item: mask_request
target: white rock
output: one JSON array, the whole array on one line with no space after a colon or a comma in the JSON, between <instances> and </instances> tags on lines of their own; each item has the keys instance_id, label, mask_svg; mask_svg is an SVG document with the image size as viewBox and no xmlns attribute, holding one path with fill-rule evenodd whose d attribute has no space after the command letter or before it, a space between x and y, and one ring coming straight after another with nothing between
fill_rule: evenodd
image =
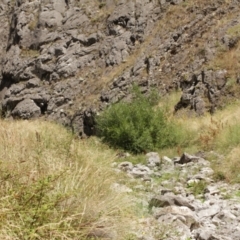
<instances>
[{"instance_id":1,"label":"white rock","mask_svg":"<svg viewBox=\"0 0 240 240\"><path fill-rule=\"evenodd\" d=\"M173 163L172 159L171 159L166 156L165 155L162 159L165 163L172 164L173 164Z\"/></svg>"},{"instance_id":2,"label":"white rock","mask_svg":"<svg viewBox=\"0 0 240 240\"><path fill-rule=\"evenodd\" d=\"M222 208L218 205L214 205L206 209L199 211L197 214L199 217L200 218L212 217L216 215L221 209Z\"/></svg>"}]
</instances>

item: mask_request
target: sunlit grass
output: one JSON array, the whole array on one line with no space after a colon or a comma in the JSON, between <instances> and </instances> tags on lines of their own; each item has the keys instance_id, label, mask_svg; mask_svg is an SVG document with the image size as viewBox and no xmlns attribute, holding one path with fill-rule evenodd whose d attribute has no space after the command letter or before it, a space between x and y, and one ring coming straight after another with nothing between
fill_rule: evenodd
<instances>
[{"instance_id":1,"label":"sunlit grass","mask_svg":"<svg viewBox=\"0 0 240 240\"><path fill-rule=\"evenodd\" d=\"M97 232L106 235L116 232L116 239L120 239L124 236L123 227L129 204L124 196L112 190L111 185L117 181L117 176L110 167L115 158L115 153L94 138L83 141L78 140L64 128L55 124L38 121L22 121L12 122L0 120L0 127L0 230L0 239L83 239Z\"/></svg>"},{"instance_id":2,"label":"sunlit grass","mask_svg":"<svg viewBox=\"0 0 240 240\"><path fill-rule=\"evenodd\" d=\"M192 144L182 149L168 149L168 153L180 153L179 155L184 152L195 153L203 150L207 152L214 151L216 154L212 162L212 166L216 174L220 176L230 182L240 182L240 161L239 157L240 149L240 126L239 122L240 114L240 108L239 101L235 101L235 102L228 105L223 109L217 111L214 115L206 114L201 117L194 117L190 118L184 117L175 117L174 121L180 122L185 125L195 133L195 141L192 142ZM219 154L222 155L222 158L215 157Z\"/></svg>"}]
</instances>

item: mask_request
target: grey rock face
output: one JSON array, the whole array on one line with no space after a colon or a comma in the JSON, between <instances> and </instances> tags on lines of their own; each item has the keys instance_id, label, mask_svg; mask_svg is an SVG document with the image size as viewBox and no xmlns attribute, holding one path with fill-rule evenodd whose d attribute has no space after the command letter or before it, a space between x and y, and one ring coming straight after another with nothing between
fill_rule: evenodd
<instances>
[{"instance_id":1,"label":"grey rock face","mask_svg":"<svg viewBox=\"0 0 240 240\"><path fill-rule=\"evenodd\" d=\"M130 173L133 176L137 178L141 178L148 177L152 172L148 167L140 164L138 164L134 166Z\"/></svg>"},{"instance_id":2,"label":"grey rock face","mask_svg":"<svg viewBox=\"0 0 240 240\"><path fill-rule=\"evenodd\" d=\"M118 1L108 0L103 2L82 0L22 1L4 1L0 3L0 99L4 116L11 116L16 105L26 99L33 99L40 109L42 117L60 122L70 127L81 136L94 134L94 114L104 109L108 105L124 98L130 98L129 89L134 82L139 85L142 92L147 93L153 86L163 95L179 87L183 93L179 102L176 107L176 112L186 108L200 115L207 111L213 112L220 105L227 88L227 74L225 70L206 70L203 65L215 57L217 53L216 41L230 51L239 39L230 35L228 31L239 23L239 17L235 14L239 11L240 5L233 1L228 5L221 1L205 3L204 9L185 6L183 0L164 1L150 0L136 1ZM227 14L236 16L219 29L212 27ZM179 8L179 19L185 19L186 15L189 20L181 25L175 18L174 10Z\"/></svg>"},{"instance_id":3,"label":"grey rock face","mask_svg":"<svg viewBox=\"0 0 240 240\"><path fill-rule=\"evenodd\" d=\"M226 70L222 70L214 72L212 70L208 71L203 71L198 75L192 75L190 79L183 80L180 82L180 86L183 92L182 96L179 102L175 107L176 112L182 108L186 108L189 107L195 110L198 115L203 115L206 110L212 113L214 112L219 103L219 99L221 94L221 92L226 84L227 80L226 76L227 72ZM208 103L207 101L203 99L208 99Z\"/></svg>"}]
</instances>

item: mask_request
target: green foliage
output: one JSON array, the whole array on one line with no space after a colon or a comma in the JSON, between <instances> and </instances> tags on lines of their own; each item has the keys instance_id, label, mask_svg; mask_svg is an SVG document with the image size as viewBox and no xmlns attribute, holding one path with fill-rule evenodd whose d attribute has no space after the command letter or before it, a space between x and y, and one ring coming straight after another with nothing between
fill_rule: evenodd
<instances>
[{"instance_id":1,"label":"green foliage","mask_svg":"<svg viewBox=\"0 0 240 240\"><path fill-rule=\"evenodd\" d=\"M156 93L152 93L147 97L143 96L138 89L134 89L133 96L133 100L130 102L122 102L112 105L96 118L97 128L97 135L110 145L117 147L136 153L177 146L182 144L183 137L183 133L180 127L176 124L168 120L163 110L153 106L158 102Z\"/></svg>"},{"instance_id":2,"label":"green foliage","mask_svg":"<svg viewBox=\"0 0 240 240\"><path fill-rule=\"evenodd\" d=\"M200 182L194 182L192 183L188 186L192 194L196 196L203 194L207 186L207 183L203 180L198 181Z\"/></svg>"}]
</instances>

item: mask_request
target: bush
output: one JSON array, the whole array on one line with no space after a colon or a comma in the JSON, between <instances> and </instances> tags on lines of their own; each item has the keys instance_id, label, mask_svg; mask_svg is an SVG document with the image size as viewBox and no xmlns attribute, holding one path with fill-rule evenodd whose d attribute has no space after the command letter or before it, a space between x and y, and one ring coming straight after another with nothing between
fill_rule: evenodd
<instances>
[{"instance_id":1,"label":"bush","mask_svg":"<svg viewBox=\"0 0 240 240\"><path fill-rule=\"evenodd\" d=\"M165 114L160 108L154 108L154 104L156 103L156 97L151 93L149 97L145 97L135 90L133 99L131 103L125 102L116 103L108 108L100 115L96 117L97 129L97 135L110 145L121 148L131 152L138 153L175 146L180 144L182 135L179 131L178 126L172 122L169 122Z\"/></svg>"}]
</instances>

